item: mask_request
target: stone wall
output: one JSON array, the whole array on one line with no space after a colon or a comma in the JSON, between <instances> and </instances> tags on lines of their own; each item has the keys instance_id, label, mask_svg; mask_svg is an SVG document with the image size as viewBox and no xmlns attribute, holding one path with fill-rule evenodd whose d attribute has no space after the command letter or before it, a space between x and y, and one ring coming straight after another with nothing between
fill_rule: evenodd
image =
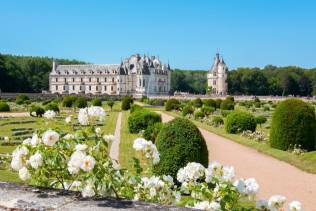
<instances>
[{"instance_id":1,"label":"stone wall","mask_svg":"<svg viewBox=\"0 0 316 211\"><path fill-rule=\"evenodd\" d=\"M0 210L4 209L7 210L59 210L67 211L66 210L105 210L121 210L128 211L141 210L154 211L159 210L182 211L188 211L193 209L181 207L165 206L137 201L125 200L120 200L112 198L82 198L78 192L64 192L60 190L43 189L35 188L30 186L11 183L0 182Z\"/></svg>"}]
</instances>

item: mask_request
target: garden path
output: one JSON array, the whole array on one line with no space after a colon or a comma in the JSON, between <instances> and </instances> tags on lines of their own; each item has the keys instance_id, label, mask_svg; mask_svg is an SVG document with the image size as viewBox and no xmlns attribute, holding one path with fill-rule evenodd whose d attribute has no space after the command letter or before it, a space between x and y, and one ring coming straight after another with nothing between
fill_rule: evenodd
<instances>
[{"instance_id":1,"label":"garden path","mask_svg":"<svg viewBox=\"0 0 316 211\"><path fill-rule=\"evenodd\" d=\"M119 112L116 124L115 132L114 136L115 138L111 145L110 152L110 156L114 161L113 163L114 167L118 167L119 155L120 136L121 128L122 116L122 112Z\"/></svg>"},{"instance_id":2,"label":"garden path","mask_svg":"<svg viewBox=\"0 0 316 211\"><path fill-rule=\"evenodd\" d=\"M6 112L4 113L0 113L0 118L5 117L28 117L30 116L29 112Z\"/></svg>"},{"instance_id":3,"label":"garden path","mask_svg":"<svg viewBox=\"0 0 316 211\"><path fill-rule=\"evenodd\" d=\"M288 202L295 200L300 201L303 205L304 210L312 211L316 211L316 174L311 174L303 171L289 164L259 152L251 148L239 144L203 129L199 128L206 141L209 153L209 161L217 161L226 165L231 165L235 167L236 177L239 178L248 178L252 177L256 179L260 186L260 190L258 195L258 199L268 199L271 195L278 194L286 196ZM175 118L162 112L157 112L161 114L163 122L167 122Z\"/></svg>"}]
</instances>

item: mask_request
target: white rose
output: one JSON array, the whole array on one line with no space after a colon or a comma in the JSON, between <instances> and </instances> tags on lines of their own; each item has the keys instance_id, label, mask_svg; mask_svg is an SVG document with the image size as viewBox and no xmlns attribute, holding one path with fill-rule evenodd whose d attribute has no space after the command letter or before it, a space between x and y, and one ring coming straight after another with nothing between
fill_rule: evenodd
<instances>
[{"instance_id":1,"label":"white rose","mask_svg":"<svg viewBox=\"0 0 316 211\"><path fill-rule=\"evenodd\" d=\"M271 210L278 210L282 208L283 208L284 205L286 201L286 197L285 197L281 195L274 195L269 198L268 205Z\"/></svg>"},{"instance_id":2,"label":"white rose","mask_svg":"<svg viewBox=\"0 0 316 211\"><path fill-rule=\"evenodd\" d=\"M98 137L102 136L101 135L101 128L97 127L96 129L95 127L95 132Z\"/></svg>"},{"instance_id":3,"label":"white rose","mask_svg":"<svg viewBox=\"0 0 316 211\"><path fill-rule=\"evenodd\" d=\"M70 174L77 174L79 172L81 164L82 164L84 157L85 159L86 154L84 152L80 151L75 151L71 156L69 161L68 164L68 170Z\"/></svg>"},{"instance_id":4,"label":"white rose","mask_svg":"<svg viewBox=\"0 0 316 211\"><path fill-rule=\"evenodd\" d=\"M94 192L93 185L91 184L87 184L89 185L86 185L82 191L82 193L81 191L83 197L93 197L95 194L95 190Z\"/></svg>"},{"instance_id":5,"label":"white rose","mask_svg":"<svg viewBox=\"0 0 316 211\"><path fill-rule=\"evenodd\" d=\"M66 134L63 138L67 140L72 139L73 139L76 137L72 134Z\"/></svg>"},{"instance_id":6,"label":"white rose","mask_svg":"<svg viewBox=\"0 0 316 211\"><path fill-rule=\"evenodd\" d=\"M22 158L18 156L14 157L13 158L11 161L11 168L15 170L16 171L18 171L24 167L23 164Z\"/></svg>"},{"instance_id":7,"label":"white rose","mask_svg":"<svg viewBox=\"0 0 316 211\"><path fill-rule=\"evenodd\" d=\"M84 144L77 144L75 147L76 151L85 151L88 147L88 145Z\"/></svg>"},{"instance_id":8,"label":"white rose","mask_svg":"<svg viewBox=\"0 0 316 211\"><path fill-rule=\"evenodd\" d=\"M31 177L31 175L26 167L24 167L19 170L19 175L20 179L24 181L30 179Z\"/></svg>"},{"instance_id":9,"label":"white rose","mask_svg":"<svg viewBox=\"0 0 316 211\"><path fill-rule=\"evenodd\" d=\"M35 154L30 157L29 162L31 166L35 169L36 169L41 166L42 166L42 162L43 163L41 154L38 152L35 153Z\"/></svg>"},{"instance_id":10,"label":"white rose","mask_svg":"<svg viewBox=\"0 0 316 211\"><path fill-rule=\"evenodd\" d=\"M40 144L41 140L40 139L36 133L34 133L31 139L31 144L32 146L36 146L36 145Z\"/></svg>"},{"instance_id":11,"label":"white rose","mask_svg":"<svg viewBox=\"0 0 316 211\"><path fill-rule=\"evenodd\" d=\"M5 136L4 139L4 141L9 141L9 137L7 136Z\"/></svg>"},{"instance_id":12,"label":"white rose","mask_svg":"<svg viewBox=\"0 0 316 211\"><path fill-rule=\"evenodd\" d=\"M82 108L84 109L80 109L79 112L78 116L78 120L81 125L87 125L89 124L89 120L88 113L86 108Z\"/></svg>"},{"instance_id":13,"label":"white rose","mask_svg":"<svg viewBox=\"0 0 316 211\"><path fill-rule=\"evenodd\" d=\"M22 144L29 145L31 144L31 140L33 139L30 138L25 139L22 143Z\"/></svg>"},{"instance_id":14,"label":"white rose","mask_svg":"<svg viewBox=\"0 0 316 211\"><path fill-rule=\"evenodd\" d=\"M68 125L70 123L72 119L71 116L69 116L65 118L65 121Z\"/></svg>"},{"instance_id":15,"label":"white rose","mask_svg":"<svg viewBox=\"0 0 316 211\"><path fill-rule=\"evenodd\" d=\"M43 143L49 146L53 146L59 139L59 134L56 132L52 130L49 130L45 132L42 137Z\"/></svg>"},{"instance_id":16,"label":"white rose","mask_svg":"<svg viewBox=\"0 0 316 211\"><path fill-rule=\"evenodd\" d=\"M80 167L83 171L88 172L93 169L95 164L95 160L92 156L88 155L89 156L85 156L83 159Z\"/></svg>"}]
</instances>

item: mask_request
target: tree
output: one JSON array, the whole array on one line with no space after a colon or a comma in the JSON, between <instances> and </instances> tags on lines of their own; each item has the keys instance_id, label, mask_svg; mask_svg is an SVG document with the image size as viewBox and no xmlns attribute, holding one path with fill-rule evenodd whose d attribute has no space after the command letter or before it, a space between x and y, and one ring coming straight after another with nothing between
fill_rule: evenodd
<instances>
[{"instance_id":1,"label":"tree","mask_svg":"<svg viewBox=\"0 0 316 211\"><path fill-rule=\"evenodd\" d=\"M114 105L114 101L113 100L109 100L108 99L107 104L110 108L112 112L112 108Z\"/></svg>"}]
</instances>

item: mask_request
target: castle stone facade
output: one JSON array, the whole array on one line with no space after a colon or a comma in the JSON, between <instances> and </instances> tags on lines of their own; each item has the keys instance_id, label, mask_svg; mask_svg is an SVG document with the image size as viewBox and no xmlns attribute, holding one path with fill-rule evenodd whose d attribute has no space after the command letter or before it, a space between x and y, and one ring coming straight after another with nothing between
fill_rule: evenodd
<instances>
[{"instance_id":1,"label":"castle stone facade","mask_svg":"<svg viewBox=\"0 0 316 211\"><path fill-rule=\"evenodd\" d=\"M214 58L214 62L212 66L207 75L208 87L211 94L216 95L227 95L228 90L227 81L227 76L228 68L225 63L222 56L221 58L218 52Z\"/></svg>"},{"instance_id":2,"label":"castle stone facade","mask_svg":"<svg viewBox=\"0 0 316 211\"><path fill-rule=\"evenodd\" d=\"M49 88L51 93L68 94L82 94L105 95L120 95L145 96L168 95L170 90L170 80L171 74L169 64L162 64L158 58L154 56L149 57L145 55L142 58L139 54L135 54L126 59L119 64L90 64L68 65L60 65L55 61L53 61L53 67L49 77Z\"/></svg>"}]
</instances>

